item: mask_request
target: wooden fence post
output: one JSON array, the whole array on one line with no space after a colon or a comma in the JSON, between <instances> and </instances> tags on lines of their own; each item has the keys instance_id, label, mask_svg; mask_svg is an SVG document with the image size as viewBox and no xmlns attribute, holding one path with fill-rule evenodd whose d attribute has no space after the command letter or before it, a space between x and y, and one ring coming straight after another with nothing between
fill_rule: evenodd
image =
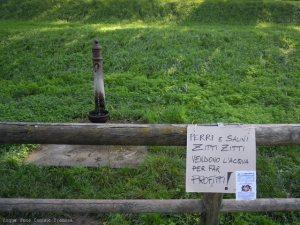
<instances>
[{"instance_id":1,"label":"wooden fence post","mask_svg":"<svg viewBox=\"0 0 300 225\"><path fill-rule=\"evenodd\" d=\"M221 193L204 193L202 198L203 202L204 209L202 213L201 214L201 225L218 225L219 223L220 210L222 202L223 196L223 194Z\"/></svg>"}]
</instances>

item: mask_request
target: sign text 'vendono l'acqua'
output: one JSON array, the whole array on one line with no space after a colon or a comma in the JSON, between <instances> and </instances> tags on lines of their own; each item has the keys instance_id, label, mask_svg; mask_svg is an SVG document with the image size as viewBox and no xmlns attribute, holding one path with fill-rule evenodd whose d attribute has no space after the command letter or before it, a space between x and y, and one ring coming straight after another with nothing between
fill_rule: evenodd
<instances>
[{"instance_id":1,"label":"sign text 'vendono l'acqua'","mask_svg":"<svg viewBox=\"0 0 300 225\"><path fill-rule=\"evenodd\" d=\"M186 175L186 192L206 192L229 193L235 193L236 185L236 180L235 171L256 171L256 154L255 131L254 127L244 126L236 126L232 125L224 126L207 126L189 125L187 129L187 142Z\"/></svg>"}]
</instances>

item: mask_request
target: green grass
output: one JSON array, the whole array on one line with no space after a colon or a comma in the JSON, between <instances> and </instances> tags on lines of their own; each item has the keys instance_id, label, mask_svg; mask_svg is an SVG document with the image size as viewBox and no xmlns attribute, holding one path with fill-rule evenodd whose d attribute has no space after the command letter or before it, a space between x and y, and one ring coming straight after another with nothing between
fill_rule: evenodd
<instances>
[{"instance_id":1,"label":"green grass","mask_svg":"<svg viewBox=\"0 0 300 225\"><path fill-rule=\"evenodd\" d=\"M131 16L136 11L129 7L126 12L130 16L116 17L112 8L111 16L99 13L97 18L87 19L78 15L80 7L71 12L66 8L54 12L41 9L49 4L60 4L62 8L67 5L88 4L93 1L46 1L44 6L37 1L23 1L17 12L7 11L15 1L6 1L0 8L0 109L0 121L72 122L85 120L89 111L93 108L93 95L91 63L91 44L94 37L99 37L103 50L107 107L114 121L128 122L161 123L299 123L300 119L300 31L298 9L298 2L270 1L217 1L190 1L183 3L176 1L140 1L142 9L150 4L165 5L175 4L179 11L191 17L174 14L155 17L160 11L154 7L146 11L149 15ZM0 197L54 198L143 199L201 198L201 194L185 194L185 150L180 148L168 148L152 147L144 163L136 169L101 169L40 167L24 164L24 158L34 149L34 145L1 145L0 150ZM299 147L259 148L257 161L258 183L258 197L300 197L300 160ZM101 221L110 224L195 224L200 220L198 215L169 215L153 214L127 215L113 214L99 217ZM222 215L221 224L245 225L250 224L299 224L300 213L275 213L242 213ZM257 19L251 6L263 4L285 8L274 14L279 20ZM237 14L217 15L217 8L232 4L247 10L246 3L250 4L250 11L239 22L235 19L245 11L227 6ZM180 10L181 5L211 4L210 14L194 13ZM107 1L107 7L113 7L108 4L116 1ZM285 13L291 9L295 14ZM116 10L122 9L117 3ZM225 198L234 198L232 194Z\"/></svg>"}]
</instances>

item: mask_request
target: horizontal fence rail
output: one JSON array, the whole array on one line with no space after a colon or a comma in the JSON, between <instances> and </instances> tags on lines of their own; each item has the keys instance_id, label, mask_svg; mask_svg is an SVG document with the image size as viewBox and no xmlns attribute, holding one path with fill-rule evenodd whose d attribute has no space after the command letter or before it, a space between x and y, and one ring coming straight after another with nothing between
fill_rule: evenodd
<instances>
[{"instance_id":1,"label":"horizontal fence rail","mask_svg":"<svg viewBox=\"0 0 300 225\"><path fill-rule=\"evenodd\" d=\"M24 144L28 143L37 144L69 144L92 145L140 145L163 146L186 146L186 140L187 125L153 124L97 124L75 123L71 124L29 123L0 122L0 143L4 144L11 143L20 143ZM256 140L257 146L273 146L300 145L300 124L287 124L277 125L273 124L259 125L239 125L242 126L251 126L255 127L256 135Z\"/></svg>"},{"instance_id":2,"label":"horizontal fence rail","mask_svg":"<svg viewBox=\"0 0 300 225\"><path fill-rule=\"evenodd\" d=\"M14 211L25 212L58 212L81 213L171 213L169 214L178 213L202 213L204 210L204 206L202 200L175 199L173 200L98 200L76 199L36 199L4 198L0 198L0 212L10 212ZM300 211L300 199L294 198L290 198L288 199L260 199L249 201L223 200L221 206L220 212L257 212L264 211L262 212L273 211Z\"/></svg>"}]
</instances>

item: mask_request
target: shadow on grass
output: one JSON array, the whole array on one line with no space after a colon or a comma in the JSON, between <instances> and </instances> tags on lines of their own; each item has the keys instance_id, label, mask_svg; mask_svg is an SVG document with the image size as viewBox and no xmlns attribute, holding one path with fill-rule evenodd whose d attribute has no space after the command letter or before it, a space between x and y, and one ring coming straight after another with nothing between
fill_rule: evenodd
<instances>
[{"instance_id":1,"label":"shadow on grass","mask_svg":"<svg viewBox=\"0 0 300 225\"><path fill-rule=\"evenodd\" d=\"M69 1L59 0L55 1L47 0L25 0L21 1L15 0L12 0L3 2L0 8L0 18L4 19L55 20L59 20L89 22L97 22L105 20L149 20L158 19L189 22L193 21L200 23L238 23L253 24L259 22L288 23L300 23L300 6L297 2L283 1L264 1L260 0L256 1L240 1L236 0L232 1L220 0L204 1L175 1L153 0L85 0Z\"/></svg>"},{"instance_id":2,"label":"shadow on grass","mask_svg":"<svg viewBox=\"0 0 300 225\"><path fill-rule=\"evenodd\" d=\"M226 23L235 24L249 24L254 25L261 22L284 23L300 23L300 11L299 4L295 3L280 1L280 2L258 0L256 1L232 1L220 0L218 1L204 1L200 4L198 4L191 2L194 6L192 10L187 12L184 20L185 22L194 21L200 22L206 24L213 23L222 24ZM187 6L182 5L183 8Z\"/></svg>"}]
</instances>

